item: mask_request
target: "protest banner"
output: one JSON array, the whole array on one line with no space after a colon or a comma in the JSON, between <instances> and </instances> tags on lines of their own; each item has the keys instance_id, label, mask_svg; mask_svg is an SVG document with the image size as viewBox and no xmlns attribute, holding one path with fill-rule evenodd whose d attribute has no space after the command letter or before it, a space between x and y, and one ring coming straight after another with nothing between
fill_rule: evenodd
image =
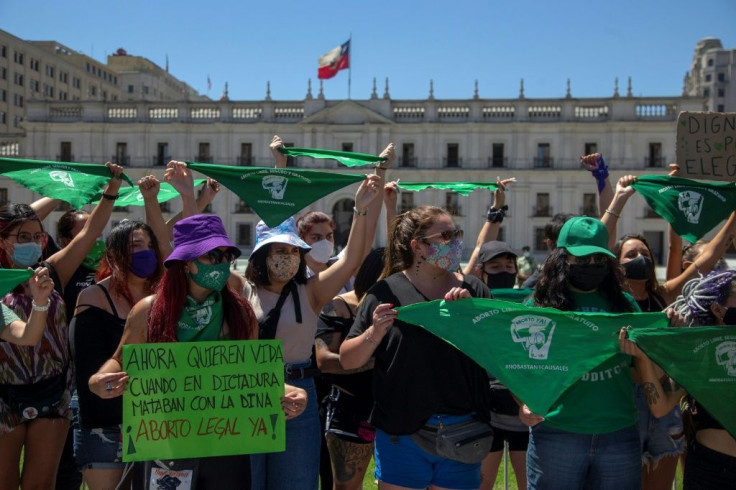
<instances>
[{"instance_id":1,"label":"protest banner","mask_svg":"<svg viewBox=\"0 0 736 490\"><path fill-rule=\"evenodd\" d=\"M281 340L253 341L180 342L127 345L123 347L123 369L130 377L123 398L123 418L122 433L124 462L204 457L285 451L285 419L280 400L284 393L284 364Z\"/></svg>"},{"instance_id":2,"label":"protest banner","mask_svg":"<svg viewBox=\"0 0 736 490\"><path fill-rule=\"evenodd\" d=\"M412 192L417 192L428 189L449 190L465 196L470 194L477 189L488 189L491 193L498 189L498 184L493 182L407 182L402 182L397 186L402 190Z\"/></svg>"},{"instance_id":3,"label":"protest banner","mask_svg":"<svg viewBox=\"0 0 736 490\"><path fill-rule=\"evenodd\" d=\"M479 364L502 382L535 413L546 415L563 392L580 380L589 381L609 380L628 369L630 362L616 357L627 358L620 351L618 335L622 326L663 328L669 324L664 313L626 313L622 314L571 312L564 312L551 308L528 307L506 301L478 298L468 298L454 301L433 301L397 308L399 320L420 326L448 342ZM592 407L599 400L591 400Z\"/></svg>"},{"instance_id":4,"label":"protest banner","mask_svg":"<svg viewBox=\"0 0 736 490\"><path fill-rule=\"evenodd\" d=\"M280 147L278 152L291 157L307 157L317 159L332 159L346 166L352 167L385 162L387 158L369 154L353 152L321 149L288 147Z\"/></svg>"},{"instance_id":5,"label":"protest banner","mask_svg":"<svg viewBox=\"0 0 736 490\"><path fill-rule=\"evenodd\" d=\"M676 141L676 160L680 170L679 175L683 177L695 179L726 181L736 181L736 113L692 112L682 112L678 115Z\"/></svg>"}]
</instances>

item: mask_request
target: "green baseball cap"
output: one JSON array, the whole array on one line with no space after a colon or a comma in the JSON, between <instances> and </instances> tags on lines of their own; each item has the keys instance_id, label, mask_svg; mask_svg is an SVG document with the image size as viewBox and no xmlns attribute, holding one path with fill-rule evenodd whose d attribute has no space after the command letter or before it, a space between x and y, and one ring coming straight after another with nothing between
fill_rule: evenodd
<instances>
[{"instance_id":1,"label":"green baseball cap","mask_svg":"<svg viewBox=\"0 0 736 490\"><path fill-rule=\"evenodd\" d=\"M608 249L609 234L605 226L600 220L589 217L573 217L566 222L560 231L557 242L557 248L564 248L571 254L578 257L598 253L605 254L613 258L617 257Z\"/></svg>"}]
</instances>

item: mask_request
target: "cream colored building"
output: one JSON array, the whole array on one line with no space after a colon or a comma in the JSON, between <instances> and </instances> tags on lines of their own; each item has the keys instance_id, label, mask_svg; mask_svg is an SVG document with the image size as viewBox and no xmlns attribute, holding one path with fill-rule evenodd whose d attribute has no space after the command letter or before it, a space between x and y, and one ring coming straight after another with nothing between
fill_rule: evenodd
<instances>
[{"instance_id":1,"label":"cream colored building","mask_svg":"<svg viewBox=\"0 0 736 490\"><path fill-rule=\"evenodd\" d=\"M685 77L685 83L684 94L691 96L698 96L705 98L705 110L716 112L736 112L736 49L724 49L720 40L715 38L704 38L697 43L693 57L690 70Z\"/></svg>"}]
</instances>

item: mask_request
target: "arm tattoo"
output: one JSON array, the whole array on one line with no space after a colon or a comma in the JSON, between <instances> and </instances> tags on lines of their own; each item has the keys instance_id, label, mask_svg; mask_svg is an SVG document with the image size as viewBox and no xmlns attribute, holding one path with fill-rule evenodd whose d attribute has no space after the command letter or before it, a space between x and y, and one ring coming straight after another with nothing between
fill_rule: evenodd
<instances>
[{"instance_id":1,"label":"arm tattoo","mask_svg":"<svg viewBox=\"0 0 736 490\"><path fill-rule=\"evenodd\" d=\"M334 333L326 333L315 339L316 349L319 350L324 349L328 349L330 344L332 343Z\"/></svg>"},{"instance_id":2,"label":"arm tattoo","mask_svg":"<svg viewBox=\"0 0 736 490\"><path fill-rule=\"evenodd\" d=\"M657 390L656 386L652 383L647 382L642 384L643 392L649 405L655 405L659 399L660 395Z\"/></svg>"}]
</instances>

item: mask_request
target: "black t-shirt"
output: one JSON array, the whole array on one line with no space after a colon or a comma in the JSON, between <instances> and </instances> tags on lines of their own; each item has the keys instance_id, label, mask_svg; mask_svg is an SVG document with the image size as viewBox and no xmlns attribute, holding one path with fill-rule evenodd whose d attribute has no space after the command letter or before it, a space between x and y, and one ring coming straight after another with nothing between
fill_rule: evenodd
<instances>
[{"instance_id":1,"label":"black t-shirt","mask_svg":"<svg viewBox=\"0 0 736 490\"><path fill-rule=\"evenodd\" d=\"M371 406L373 402L372 387L372 370L368 370L357 373L349 374L330 374L331 383L355 396L355 402L363 406ZM331 316L320 314L317 326L316 338L331 334L340 336L341 341L345 339L353 323L353 319Z\"/></svg>"},{"instance_id":2,"label":"black t-shirt","mask_svg":"<svg viewBox=\"0 0 736 490\"><path fill-rule=\"evenodd\" d=\"M73 361L75 366L75 376L79 401L79 422L82 427L90 429L117 425L122 423L122 396L111 399L102 399L90 391L88 385L88 380L114 353L121 339L126 319L117 317L117 312L112 314L96 306L89 306L73 318L69 327L70 343ZM108 299L114 312L115 310L108 294Z\"/></svg>"},{"instance_id":3,"label":"black t-shirt","mask_svg":"<svg viewBox=\"0 0 736 490\"><path fill-rule=\"evenodd\" d=\"M488 421L490 406L489 378L486 371L473 361L449 344L420 327L397 320L376 348L373 381L374 407L369 421L376 427L387 433L396 435L411 434L420 429L433 414L461 415L475 412L477 417ZM401 272L392 275L373 286L368 292L362 302L347 338L353 338L364 332L372 323L372 313L379 303L392 303L396 307L429 301ZM475 276L465 276L462 287L468 289L473 297L490 298L490 293L486 286ZM469 325L457 325L457 328L467 328Z\"/></svg>"},{"instance_id":4,"label":"black t-shirt","mask_svg":"<svg viewBox=\"0 0 736 490\"><path fill-rule=\"evenodd\" d=\"M79 293L84 289L95 283L95 276L96 272L83 266L79 266L75 271L67 283L66 287L62 288L60 279L55 267L45 261L40 264L49 269L49 275L54 282L55 290L63 297L66 307L66 314L67 322L71 322Z\"/></svg>"}]
</instances>

